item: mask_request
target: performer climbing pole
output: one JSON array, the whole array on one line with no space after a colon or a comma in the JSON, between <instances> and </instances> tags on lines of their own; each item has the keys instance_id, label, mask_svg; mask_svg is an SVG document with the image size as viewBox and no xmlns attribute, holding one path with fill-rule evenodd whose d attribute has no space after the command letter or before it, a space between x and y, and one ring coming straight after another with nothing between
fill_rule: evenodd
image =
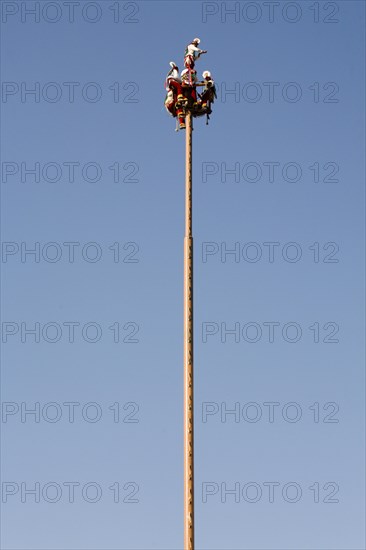
<instances>
[{"instance_id":1,"label":"performer climbing pole","mask_svg":"<svg viewBox=\"0 0 366 550\"><path fill-rule=\"evenodd\" d=\"M216 96L214 83L210 71L204 71L202 83L197 81L197 74L194 68L195 62L202 54L207 52L198 48L200 38L195 38L187 47L184 59L185 68L179 77L178 68L174 62L170 62L171 68L166 79L166 88L167 94L165 102L166 109L172 116L177 117L177 129L186 129L185 217L184 256L184 550L194 550L194 399L193 304L193 242L192 219L192 140L193 118L207 115L207 122L212 111L211 106ZM197 94L196 86L204 86L204 91L202 95Z\"/></svg>"}]
</instances>

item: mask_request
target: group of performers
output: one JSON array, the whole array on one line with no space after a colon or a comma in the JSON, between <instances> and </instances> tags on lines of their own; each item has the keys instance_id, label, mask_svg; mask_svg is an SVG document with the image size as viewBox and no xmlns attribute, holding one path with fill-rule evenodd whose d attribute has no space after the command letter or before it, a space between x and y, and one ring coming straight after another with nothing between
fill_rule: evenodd
<instances>
[{"instance_id":1,"label":"group of performers","mask_svg":"<svg viewBox=\"0 0 366 550\"><path fill-rule=\"evenodd\" d=\"M187 47L185 52L184 61L185 69L179 74L178 66L172 61L169 63L171 68L166 77L165 86L167 93L165 100L165 106L169 114L177 118L177 129L185 129L185 112L187 108L191 111L193 116L199 116L206 115L208 120L212 111L211 106L217 96L214 81L210 72L206 70L202 73L203 81L198 81L195 66L195 61L203 54L207 53L207 50L202 50L197 46L201 43L199 38L195 38ZM196 86L204 86L202 94L197 94Z\"/></svg>"}]
</instances>

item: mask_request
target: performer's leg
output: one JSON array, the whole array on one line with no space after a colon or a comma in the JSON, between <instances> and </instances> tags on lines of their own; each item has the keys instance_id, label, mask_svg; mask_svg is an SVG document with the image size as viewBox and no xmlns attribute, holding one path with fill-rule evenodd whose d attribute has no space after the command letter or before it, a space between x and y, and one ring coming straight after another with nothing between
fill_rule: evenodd
<instances>
[{"instance_id":1,"label":"performer's leg","mask_svg":"<svg viewBox=\"0 0 366 550\"><path fill-rule=\"evenodd\" d=\"M186 128L185 121L184 113L182 109L178 107L177 112L178 122L179 120L179 125L180 129L182 129Z\"/></svg>"},{"instance_id":2,"label":"performer's leg","mask_svg":"<svg viewBox=\"0 0 366 550\"><path fill-rule=\"evenodd\" d=\"M194 61L192 56L190 55L189 55L184 58L184 62L185 68L190 69L190 68L194 68Z\"/></svg>"},{"instance_id":3,"label":"performer's leg","mask_svg":"<svg viewBox=\"0 0 366 550\"><path fill-rule=\"evenodd\" d=\"M202 96L201 94L201 104L203 109L207 108L208 98L209 95L207 91L206 92L203 92Z\"/></svg>"},{"instance_id":4,"label":"performer's leg","mask_svg":"<svg viewBox=\"0 0 366 550\"><path fill-rule=\"evenodd\" d=\"M179 104L186 101L182 93L182 87L180 83L172 80L170 83L170 85L172 89L174 92L175 97L175 101Z\"/></svg>"},{"instance_id":5,"label":"performer's leg","mask_svg":"<svg viewBox=\"0 0 366 550\"><path fill-rule=\"evenodd\" d=\"M192 87L193 83L193 80L192 75L194 71L195 63L194 64L194 60L192 57L191 65L189 69L189 82Z\"/></svg>"},{"instance_id":6,"label":"performer's leg","mask_svg":"<svg viewBox=\"0 0 366 550\"><path fill-rule=\"evenodd\" d=\"M209 113L212 113L211 106L214 97L212 91L209 89L202 94L202 101L201 99L202 109L203 109Z\"/></svg>"}]
</instances>

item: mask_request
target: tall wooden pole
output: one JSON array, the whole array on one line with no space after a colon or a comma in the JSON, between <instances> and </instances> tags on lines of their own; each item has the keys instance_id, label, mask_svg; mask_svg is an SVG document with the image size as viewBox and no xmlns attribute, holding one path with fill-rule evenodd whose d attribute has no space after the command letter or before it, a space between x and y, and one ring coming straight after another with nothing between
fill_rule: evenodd
<instances>
[{"instance_id":1,"label":"tall wooden pole","mask_svg":"<svg viewBox=\"0 0 366 550\"><path fill-rule=\"evenodd\" d=\"M193 364L193 249L192 226L192 115L189 110L186 115L186 168L185 191L185 227L184 250L184 550L194 550L194 387Z\"/></svg>"}]
</instances>

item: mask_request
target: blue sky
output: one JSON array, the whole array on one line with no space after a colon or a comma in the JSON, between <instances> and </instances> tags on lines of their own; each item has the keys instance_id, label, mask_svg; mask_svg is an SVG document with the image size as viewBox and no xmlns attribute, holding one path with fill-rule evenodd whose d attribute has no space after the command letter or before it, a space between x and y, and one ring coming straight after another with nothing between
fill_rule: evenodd
<instances>
[{"instance_id":1,"label":"blue sky","mask_svg":"<svg viewBox=\"0 0 366 550\"><path fill-rule=\"evenodd\" d=\"M235 549L358 550L364 547L364 153L364 3L359 1L317 2L112 2L105 0L71 5L64 2L2 2L2 151L2 546L10 550L182 549L183 545L182 318L184 203L184 132L174 133L175 122L164 110L164 79L172 59L182 68L185 45L197 35L208 54L197 62L197 71L211 70L219 91L209 126L201 118L194 122L193 178L195 275L196 547L203 550Z\"/></svg>"}]
</instances>

